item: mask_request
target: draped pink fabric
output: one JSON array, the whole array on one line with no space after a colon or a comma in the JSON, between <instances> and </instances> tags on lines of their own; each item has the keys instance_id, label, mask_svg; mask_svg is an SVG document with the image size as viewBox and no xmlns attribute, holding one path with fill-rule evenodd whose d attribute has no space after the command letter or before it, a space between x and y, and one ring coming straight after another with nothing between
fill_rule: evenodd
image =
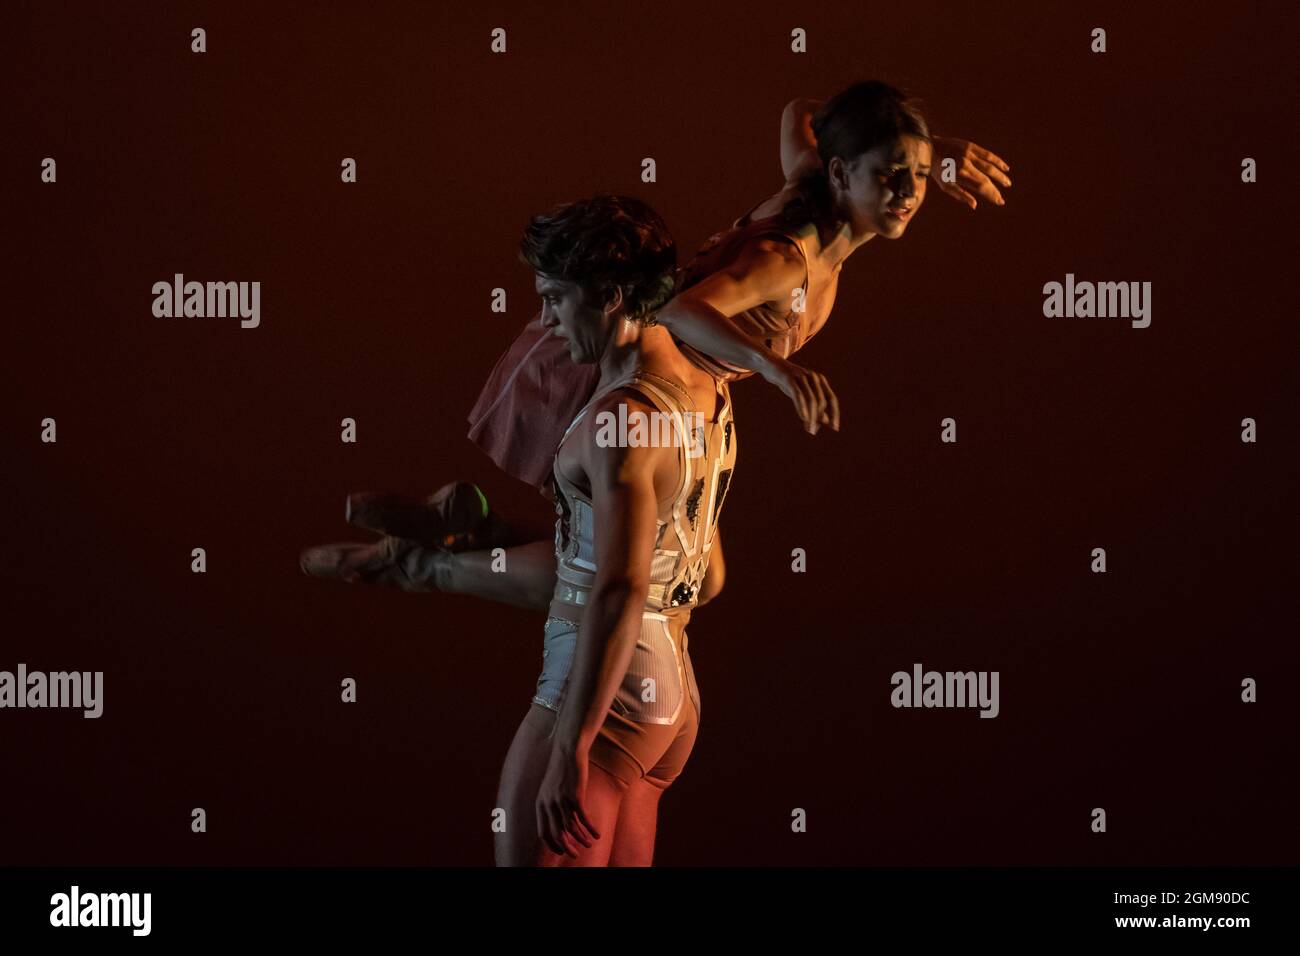
<instances>
[{"instance_id":1,"label":"draped pink fabric","mask_svg":"<svg viewBox=\"0 0 1300 956\"><path fill-rule=\"evenodd\" d=\"M495 366L468 418L471 425L469 436L504 472L539 488L547 484L553 464L555 452L566 428L594 393L599 376L598 364L577 364L570 359L567 344L542 327L540 310L526 326Z\"/></svg>"}]
</instances>

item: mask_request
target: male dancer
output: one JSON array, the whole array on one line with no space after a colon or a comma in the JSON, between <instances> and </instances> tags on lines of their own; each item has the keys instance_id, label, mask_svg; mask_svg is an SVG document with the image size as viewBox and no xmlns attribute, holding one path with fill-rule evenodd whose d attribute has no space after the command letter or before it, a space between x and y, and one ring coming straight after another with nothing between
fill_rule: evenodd
<instances>
[{"instance_id":1,"label":"male dancer","mask_svg":"<svg viewBox=\"0 0 1300 956\"><path fill-rule=\"evenodd\" d=\"M535 218L525 232L520 255L534 268L544 326L567 344L571 360L599 367L597 391L571 424L555 456L554 481L558 516L549 583L538 572L495 574L474 556L390 535L349 566L360 579L410 590L461 590L535 607L550 585L542 670L532 702L506 756L497 797L506 827L496 835L498 865L649 865L652 860L659 799L684 768L699 727L699 698L684 631L691 610L720 591L723 571L717 522L734 465L736 442L727 387L685 357L667 331L654 325L654 312L671 296L675 246L660 217L635 199L601 195ZM474 512L473 488L446 489L437 504L448 512ZM535 570L540 561L514 563Z\"/></svg>"},{"instance_id":2,"label":"male dancer","mask_svg":"<svg viewBox=\"0 0 1300 956\"><path fill-rule=\"evenodd\" d=\"M662 220L642 202L621 197L598 197L536 218L525 233L523 255L535 270L545 326L567 343L572 361L599 366L597 393L570 425L556 455L554 473L557 500L556 581L546 629L545 662L535 697L507 756L498 796L508 824L499 838L497 857L501 864L649 865L652 859L658 800L685 766L699 726L699 697L687 648L686 622L701 593L713 553L719 550L716 525L734 465L736 444L727 388L683 356L667 331L653 325L653 310L667 300L675 251ZM653 444L653 422L672 421L670 444ZM631 422L624 436L610 425Z\"/></svg>"}]
</instances>

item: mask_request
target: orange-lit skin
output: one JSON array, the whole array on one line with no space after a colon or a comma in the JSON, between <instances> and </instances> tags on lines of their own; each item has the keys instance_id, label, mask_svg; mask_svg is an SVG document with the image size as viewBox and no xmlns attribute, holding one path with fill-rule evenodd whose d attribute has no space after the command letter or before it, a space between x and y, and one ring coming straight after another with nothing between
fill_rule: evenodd
<instances>
[{"instance_id":1,"label":"orange-lit skin","mask_svg":"<svg viewBox=\"0 0 1300 956\"><path fill-rule=\"evenodd\" d=\"M997 206L1005 205L999 187L1010 188L1009 165L991 151L965 140L933 136L931 143L906 135L897 142L863 154L848 162L835 156L827 166L836 213L819 225L820 253L837 266L865 242L877 235L900 239L921 208L930 181L955 200L975 210L980 199ZM727 318L764 302L789 305L790 289L802 283L805 264L788 245L761 239L750 244L733 262L684 291L658 312L659 324L701 351L757 371L790 396L806 429L814 433L824 424L839 428L839 403L824 376L778 356L741 334ZM544 541L532 542L533 531L522 526L511 531L518 546L507 550L516 592L502 594L501 576L491 572L493 560L487 552L462 552L442 565L439 589L520 605L545 606L546 582L553 579L554 563ZM782 189L752 211L753 218L779 213L802 176L822 165L810 123L821 102L798 98L787 105L781 120L780 155L785 182ZM322 576L361 581L356 570L376 563L376 546L338 545L312 551L328 551L336 561L318 561ZM555 331L582 301L573 288L552 288L539 276L535 286ZM594 345L580 335L568 341L571 359L590 352ZM890 218L889 207L911 204L906 222ZM944 159L952 159L956 181L944 183L941 174Z\"/></svg>"},{"instance_id":2,"label":"orange-lit skin","mask_svg":"<svg viewBox=\"0 0 1300 956\"><path fill-rule=\"evenodd\" d=\"M555 714L533 703L519 727L503 768L497 802L510 801L513 822L497 843L497 864L648 865L652 861L659 790L643 781L621 792L599 773L582 772L582 760L556 763L554 743ZM923 204L931 178L943 192L974 209L979 199L1005 206L998 187L1010 187L1009 166L989 151L963 140L905 136L847 161L835 156L827 166L833 209L817 224L819 242L815 253L837 268L860 246L874 237L901 238ZM705 353L758 372L790 396L806 429L815 433L822 424L839 429L839 406L826 378L778 356L741 334L728 318L764 302L788 309L791 289L803 282L805 262L787 245L760 238L720 271L699 281L658 311L659 329L650 330L647 341L672 334ZM542 301L542 325L566 343L574 362L600 361L612 341L627 334L615 302L599 302L576 284L536 275L535 288ZM800 178L813 166L821 166L808 122L819 103L798 99L788 106L782 122L781 153L785 186L750 214L755 219L781 211ZM516 591L507 602L543 608L555 575L555 556L549 540L506 549ZM489 572L490 556L480 551L448 555L437 589L501 600L502 575ZM518 825L542 789L552 810L560 793L571 793L583 791L588 826L571 814L557 827L544 819ZM372 549L341 554L330 574L351 581L354 567L373 560ZM710 599L722 589L721 539L715 576L712 564L703 591ZM956 162L957 182L945 184L939 177L943 159ZM538 839L540 829L550 830L551 849Z\"/></svg>"},{"instance_id":3,"label":"orange-lit skin","mask_svg":"<svg viewBox=\"0 0 1300 956\"><path fill-rule=\"evenodd\" d=\"M816 253L828 268L839 268L851 253L873 237L901 238L923 203L930 178L949 196L975 209L978 196L995 205L1005 205L998 186L1010 187L1009 166L992 152L965 140L934 137L931 142L909 135L850 159L834 157L825 165L834 207L826 220L817 223L821 247ZM786 244L759 238L740 250L733 261L681 293L659 312L659 322L680 339L711 356L756 372L790 397L806 430L814 435L823 424L838 430L840 419L839 403L824 375L802 367L749 339L727 319L763 303L782 311L790 309L790 290L803 282L805 263ZM794 195L799 181L812 170L822 168L810 122L820 102L797 99L787 106L781 127L781 160L786 180L783 188L751 212L751 220L776 215ZM940 175L943 159L953 159L956 182L944 183ZM888 215L891 207L910 207L905 221Z\"/></svg>"}]
</instances>

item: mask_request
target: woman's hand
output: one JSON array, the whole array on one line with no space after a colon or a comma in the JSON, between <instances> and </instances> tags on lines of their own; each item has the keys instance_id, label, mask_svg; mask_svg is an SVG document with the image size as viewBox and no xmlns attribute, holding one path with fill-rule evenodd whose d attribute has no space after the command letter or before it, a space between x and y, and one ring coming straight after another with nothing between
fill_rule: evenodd
<instances>
[{"instance_id":1,"label":"woman's hand","mask_svg":"<svg viewBox=\"0 0 1300 956\"><path fill-rule=\"evenodd\" d=\"M944 192L973 209L977 206L976 195L996 205L1006 205L996 184L1010 188L1009 165L994 153L969 141L953 138L933 137L934 154L930 176ZM956 161L956 182L945 182L942 178L943 160L950 158Z\"/></svg>"},{"instance_id":2,"label":"woman's hand","mask_svg":"<svg viewBox=\"0 0 1300 956\"><path fill-rule=\"evenodd\" d=\"M835 430L839 431L840 417L838 401L825 376L800 366L786 359L773 357L762 372L765 379L779 388L794 402L797 413L809 434L816 434L821 424L827 424Z\"/></svg>"},{"instance_id":3,"label":"woman's hand","mask_svg":"<svg viewBox=\"0 0 1300 956\"><path fill-rule=\"evenodd\" d=\"M599 839L600 835L590 821L583 806L588 776L588 758L582 753L565 753L562 747L553 746L547 772L539 790L536 805L537 831L540 839L555 853L576 858L577 854L571 847L570 840L590 849L592 839Z\"/></svg>"}]
</instances>

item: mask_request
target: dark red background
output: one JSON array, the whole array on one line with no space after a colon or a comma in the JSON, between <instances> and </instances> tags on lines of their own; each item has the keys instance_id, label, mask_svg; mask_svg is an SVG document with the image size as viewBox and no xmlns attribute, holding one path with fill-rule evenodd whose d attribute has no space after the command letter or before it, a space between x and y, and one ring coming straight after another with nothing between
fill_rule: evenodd
<instances>
[{"instance_id":1,"label":"dark red background","mask_svg":"<svg viewBox=\"0 0 1300 956\"><path fill-rule=\"evenodd\" d=\"M477 477L507 511L545 507L467 442L464 417L489 369L536 306L515 242L529 215L603 188L648 199L673 227L683 254L780 185L776 132L784 103L878 76L923 96L935 130L990 146L1013 166L1007 207L966 210L934 189L903 241L871 241L846 264L833 321L802 357L831 378L845 410L840 434L803 435L786 398L758 380L736 386L741 457L726 517L729 589L693 622L691 647L704 701L701 735L685 774L662 803L659 864L1263 864L1295 861L1295 377L1293 37L1277 7L1181 4L1162 15L1132 3L915 5L729 3L479 4L460 14L434 4L25 5L6 13L5 227L10 239L3 436L11 482L0 669L104 670L104 717L54 710L0 711L0 861L13 864L488 864L498 769L540 669L542 616L455 598L331 586L298 572L301 546L351 537L341 509L348 490L426 492L455 477ZM925 667L1001 671L1001 716L890 707L891 672ZM262 281L262 327L242 330L237 319L155 319L150 286L178 272L193 280ZM1153 322L1043 318L1041 286L1070 272L1081 280L1152 281ZM938 442L942 417L958 419L958 445ZM339 443L342 417L358 419L360 443ZM340 704L339 681L358 679L359 704ZM1108 29L1109 53L1088 52L1092 27ZM489 31L507 28L508 54L489 54ZM340 184L339 162L358 159L359 184ZM808 29L809 53L788 51L793 26ZM1244 676L1259 680L1259 704L1239 702ZM488 310L494 286L509 290L508 315ZM1109 573L1089 573L1090 550L1107 548ZM58 184L38 181L43 157L58 159ZM38 441L43 417L58 419L58 444ZM1238 440L1244 416L1259 420L1258 444ZM191 808L207 809L209 833L190 833ZM1091 808L1107 809L1109 833L1090 833ZM208 574L188 570L194 546L208 549ZM790 833L791 808L808 810L808 833ZM1259 183L1239 181L1244 156L1259 161ZM190 53L192 27L208 30L208 53ZM657 159L659 182L640 183L642 157ZM791 548L807 549L808 573L790 573Z\"/></svg>"}]
</instances>

